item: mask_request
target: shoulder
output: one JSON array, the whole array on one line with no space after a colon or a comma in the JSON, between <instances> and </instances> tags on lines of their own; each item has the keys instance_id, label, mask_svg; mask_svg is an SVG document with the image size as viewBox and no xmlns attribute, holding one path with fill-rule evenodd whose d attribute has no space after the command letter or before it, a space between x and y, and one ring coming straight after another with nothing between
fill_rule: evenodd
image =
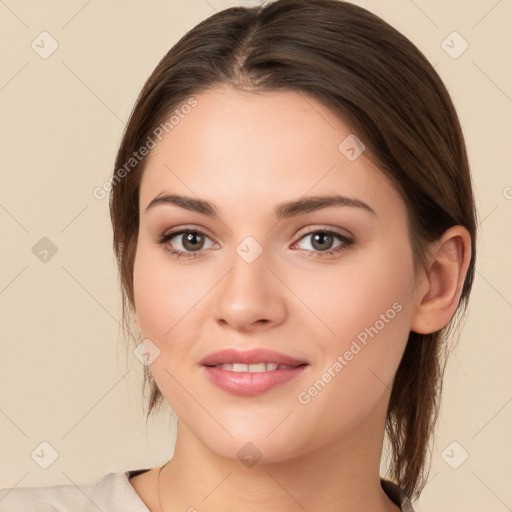
<instances>
[{"instance_id":1,"label":"shoulder","mask_svg":"<svg viewBox=\"0 0 512 512\"><path fill-rule=\"evenodd\" d=\"M0 512L89 512L101 510L112 512L149 512L130 483L129 478L146 470L134 470L123 472L110 472L104 475L96 484L82 485L67 484L42 487L26 487L0 488Z\"/></svg>"}]
</instances>

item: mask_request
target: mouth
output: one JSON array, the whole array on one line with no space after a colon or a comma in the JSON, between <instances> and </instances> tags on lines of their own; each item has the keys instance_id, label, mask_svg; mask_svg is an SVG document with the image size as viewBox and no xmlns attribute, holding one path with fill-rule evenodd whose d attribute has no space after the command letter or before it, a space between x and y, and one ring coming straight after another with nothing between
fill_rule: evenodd
<instances>
[{"instance_id":1,"label":"mouth","mask_svg":"<svg viewBox=\"0 0 512 512\"><path fill-rule=\"evenodd\" d=\"M279 370L287 370L303 366L308 364L304 363L299 365L288 365L280 364L273 362L266 363L262 362L260 363L247 364L239 363L224 363L216 365L204 365L210 368L218 368L229 371L234 372L243 372L256 373L269 372Z\"/></svg>"},{"instance_id":2,"label":"mouth","mask_svg":"<svg viewBox=\"0 0 512 512\"><path fill-rule=\"evenodd\" d=\"M267 371L274 371L281 368L278 366L287 367L295 367L303 364L307 364L307 361L301 360L285 354L268 349L258 348L243 351L233 348L228 348L211 353L200 361L200 364L211 367L217 367L221 365L232 365L232 368L224 368L234 371L252 371L256 372ZM264 369L262 365L266 365Z\"/></svg>"},{"instance_id":3,"label":"mouth","mask_svg":"<svg viewBox=\"0 0 512 512\"><path fill-rule=\"evenodd\" d=\"M277 352L264 349L255 349L248 351L241 351L234 349L226 349L211 354L202 360L201 363L210 381L218 387L229 393L241 396L255 396L270 390L279 385L294 380L310 365L306 362Z\"/></svg>"}]
</instances>

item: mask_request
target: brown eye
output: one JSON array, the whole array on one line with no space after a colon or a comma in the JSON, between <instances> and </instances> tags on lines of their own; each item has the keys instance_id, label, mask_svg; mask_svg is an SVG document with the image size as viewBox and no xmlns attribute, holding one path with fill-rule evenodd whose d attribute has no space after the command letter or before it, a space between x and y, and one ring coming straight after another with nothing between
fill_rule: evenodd
<instances>
[{"instance_id":1,"label":"brown eye","mask_svg":"<svg viewBox=\"0 0 512 512\"><path fill-rule=\"evenodd\" d=\"M301 241L309 237L310 239L309 247L299 247L299 248L312 252L312 257L322 257L335 254L346 249L355 243L354 240L351 239L334 230L328 229L318 229L306 234L301 237ZM333 247L333 243L337 240L339 241L338 245Z\"/></svg>"},{"instance_id":2,"label":"brown eye","mask_svg":"<svg viewBox=\"0 0 512 512\"><path fill-rule=\"evenodd\" d=\"M209 239L210 241L210 247L218 247L206 234L201 231L194 229L182 229L166 233L157 239L157 243L164 245L165 250L169 251L172 255L177 257L194 258L198 256L208 248L204 246Z\"/></svg>"},{"instance_id":3,"label":"brown eye","mask_svg":"<svg viewBox=\"0 0 512 512\"><path fill-rule=\"evenodd\" d=\"M202 249L205 239L204 235L198 232L187 232L185 237L185 233L180 235L182 237L181 241L184 248L189 251L196 251Z\"/></svg>"},{"instance_id":4,"label":"brown eye","mask_svg":"<svg viewBox=\"0 0 512 512\"><path fill-rule=\"evenodd\" d=\"M319 232L312 235L312 241L311 245L316 249L322 251L326 250L331 248L335 239L333 235L321 232Z\"/></svg>"}]
</instances>

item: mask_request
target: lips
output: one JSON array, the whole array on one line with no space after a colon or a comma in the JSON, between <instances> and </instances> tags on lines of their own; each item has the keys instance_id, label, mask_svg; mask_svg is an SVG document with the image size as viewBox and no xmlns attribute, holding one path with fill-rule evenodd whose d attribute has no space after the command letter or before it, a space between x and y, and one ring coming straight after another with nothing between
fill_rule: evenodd
<instances>
[{"instance_id":1,"label":"lips","mask_svg":"<svg viewBox=\"0 0 512 512\"><path fill-rule=\"evenodd\" d=\"M290 367L295 367L307 364L306 361L297 359L287 355L268 349L254 349L243 351L231 348L217 351L210 354L201 360L200 363L205 366L214 366L226 364L239 364L250 365L262 363L269 364L274 363L278 365L284 365Z\"/></svg>"},{"instance_id":2,"label":"lips","mask_svg":"<svg viewBox=\"0 0 512 512\"><path fill-rule=\"evenodd\" d=\"M223 390L231 394L248 397L262 394L276 387L296 379L310 366L307 362L269 349L254 349L242 351L231 348L211 353L201 360L202 370L212 383Z\"/></svg>"}]
</instances>

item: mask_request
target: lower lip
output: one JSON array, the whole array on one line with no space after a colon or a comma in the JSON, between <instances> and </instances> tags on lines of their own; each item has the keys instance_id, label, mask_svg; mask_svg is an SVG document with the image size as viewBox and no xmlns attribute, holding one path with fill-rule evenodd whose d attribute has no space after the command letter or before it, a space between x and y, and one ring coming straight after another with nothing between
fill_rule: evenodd
<instances>
[{"instance_id":1,"label":"lower lip","mask_svg":"<svg viewBox=\"0 0 512 512\"><path fill-rule=\"evenodd\" d=\"M263 372L235 372L219 368L204 366L210 380L216 385L222 389L233 394L243 396L255 396L265 392L279 385L289 381L297 377L305 370L308 365L303 365L290 369L286 369Z\"/></svg>"}]
</instances>

